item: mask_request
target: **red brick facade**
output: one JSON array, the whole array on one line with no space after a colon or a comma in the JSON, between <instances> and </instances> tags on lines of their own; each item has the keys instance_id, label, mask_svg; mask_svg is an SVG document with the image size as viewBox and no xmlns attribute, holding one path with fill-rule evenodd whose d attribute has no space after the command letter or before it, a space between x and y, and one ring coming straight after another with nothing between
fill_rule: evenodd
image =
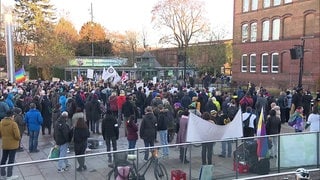
<instances>
[{"instance_id":1,"label":"red brick facade","mask_svg":"<svg viewBox=\"0 0 320 180\"><path fill-rule=\"evenodd\" d=\"M300 61L300 59L292 60L290 54L290 49L297 45L302 45L301 37L305 37L304 56L304 70L302 78L302 84L304 88L309 88L312 90L320 89L320 0L294 0L290 1L282 0L270 0L270 7L263 7L264 0L257 0L258 4L256 9L252 10L254 0L234 0L234 18L233 41L234 54L232 68L233 76L233 80L239 83L244 83L251 82L259 86L280 88L281 89L291 88L298 85ZM265 29L269 29L268 38L263 40L263 33L268 31ZM273 34L275 29L279 30L278 36ZM274 5L274 1L280 1L280 5ZM276 20L280 21L278 29L276 26ZM263 25L267 20L269 23L269 27ZM254 23L256 23L256 34L254 28ZM265 63L262 68L262 58ZM246 32L242 30L247 26ZM247 31L247 39L244 37ZM251 37L252 33L257 35ZM247 57L247 61L243 60Z\"/></svg>"}]
</instances>

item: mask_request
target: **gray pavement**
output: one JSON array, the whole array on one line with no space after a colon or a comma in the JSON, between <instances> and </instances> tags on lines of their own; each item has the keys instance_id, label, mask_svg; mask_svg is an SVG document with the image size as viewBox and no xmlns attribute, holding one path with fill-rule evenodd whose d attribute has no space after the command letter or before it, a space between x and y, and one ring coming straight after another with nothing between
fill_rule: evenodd
<instances>
[{"instance_id":1,"label":"gray pavement","mask_svg":"<svg viewBox=\"0 0 320 180\"><path fill-rule=\"evenodd\" d=\"M43 161L37 163L14 166L14 175L18 175L20 180L36 180L49 179L47 180L76 179L84 180L87 179L93 179L97 180L102 179L106 179L106 175L111 169L108 167L107 156L101 153L105 151L105 145L101 135L95 134L91 134L91 138L99 139L99 143L100 145L98 149L93 149L87 152L89 154L100 153L94 156L86 157L86 164L88 168L87 171L79 172L75 171L77 164L75 159L68 159L71 166L70 170L62 173L57 173L57 161L50 161L46 162L50 149L53 145L54 141L51 135L42 135L40 132L39 143L39 148L40 152L36 153L28 153L28 136L24 134L22 139L22 143L25 149L23 152L17 152L16 157L16 163L21 163L33 161ZM184 164L179 161L179 150L175 145L170 148L170 153L169 158L161 159L161 161L167 169L169 177L172 170L180 169L187 173L187 179L198 179L201 165L201 146L191 146L188 151L189 153L191 149L191 164ZM218 156L221 151L221 143L217 142L214 147L214 154L213 158L215 179L233 179L236 177L236 173L233 169L233 158L222 158ZM118 141L118 150L123 150L127 149L127 140L124 136L124 128L120 127L120 137ZM294 132L292 128L282 124L282 133ZM152 168L146 175L146 179L154 179ZM244 174L239 174L239 177L255 176L255 174L246 173ZM144 147L143 142L140 138L137 143L138 148ZM142 162L143 154L138 153L138 161ZM276 163L275 159L271 161L271 167L275 167ZM68 155L73 156L72 148L71 151ZM235 143L233 143L233 151L235 148ZM188 176L191 171L191 177ZM155 144L159 146L159 143ZM188 158L190 155L188 152Z\"/></svg>"}]
</instances>

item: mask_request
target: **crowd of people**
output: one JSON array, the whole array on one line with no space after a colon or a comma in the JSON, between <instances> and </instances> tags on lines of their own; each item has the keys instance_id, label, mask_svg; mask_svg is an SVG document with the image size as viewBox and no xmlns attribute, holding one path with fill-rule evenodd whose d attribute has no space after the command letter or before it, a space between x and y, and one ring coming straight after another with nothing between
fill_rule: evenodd
<instances>
[{"instance_id":1,"label":"crowd of people","mask_svg":"<svg viewBox=\"0 0 320 180\"><path fill-rule=\"evenodd\" d=\"M169 145L176 133L176 143L185 143L189 112L194 112L203 119L219 125L226 125L232 120L240 107L242 111L244 137L251 137L256 134L258 117L263 109L266 122L267 134L279 134L281 129L281 124L288 122L299 133L310 126L310 131L319 131L320 95L318 91L314 99L309 91L299 88L293 90L281 91L278 97L273 96L264 88L257 88L252 84L246 89L241 88L224 92L189 86L185 87L177 87L171 84L163 83L145 83L138 87L134 84L111 87L109 83L98 83L86 82L79 84L61 82L36 81L21 84L1 83L0 110L0 132L3 143L3 153L1 165L5 164L9 156L9 163L14 163L15 151L22 151L27 150L20 144L25 132L29 139L28 153L39 153L38 144L39 133L51 135L59 147L61 158L66 156L70 143L74 145L75 155L81 155L85 153L88 139L92 133L103 136L108 151L116 151L119 137L119 128L124 127L128 143L128 149L134 149L139 138L143 140L145 147L152 147L158 140L163 145ZM202 143L202 164L212 164L212 156L214 143ZM231 157L232 149L231 142L222 142L221 158ZM67 171L70 165L67 160L58 160L58 172ZM187 147L180 146L180 159L182 163L188 163L186 155ZM87 170L84 157L78 158L78 171ZM8 167L7 172L1 167L1 176L12 176L12 168ZM164 147L161 152L164 157L169 157L169 148ZM8 134L7 126L15 121L15 125L9 127L14 129L13 134ZM150 154L146 150L144 160L148 160ZM109 162L113 161L111 154L107 157ZM270 154L276 158L276 150ZM138 118L142 119L139 126ZM292 117L297 117L294 121Z\"/></svg>"}]
</instances>

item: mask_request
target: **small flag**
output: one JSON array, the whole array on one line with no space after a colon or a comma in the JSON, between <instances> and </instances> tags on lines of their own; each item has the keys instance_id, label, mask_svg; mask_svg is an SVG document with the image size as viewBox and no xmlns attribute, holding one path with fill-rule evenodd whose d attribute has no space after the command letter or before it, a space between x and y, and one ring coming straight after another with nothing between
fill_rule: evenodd
<instances>
[{"instance_id":1,"label":"small flag","mask_svg":"<svg viewBox=\"0 0 320 180\"><path fill-rule=\"evenodd\" d=\"M268 137L258 137L257 142L257 154L258 158L265 158L267 154L268 150ZM264 118L263 107L262 109L259 118L257 130L257 136L266 136L266 128L264 120Z\"/></svg>"},{"instance_id":2,"label":"small flag","mask_svg":"<svg viewBox=\"0 0 320 180\"><path fill-rule=\"evenodd\" d=\"M22 67L21 69L16 72L15 71L15 75L16 83L21 83L25 81L26 81L26 77L24 68Z\"/></svg>"},{"instance_id":3,"label":"small flag","mask_svg":"<svg viewBox=\"0 0 320 180\"><path fill-rule=\"evenodd\" d=\"M128 73L127 73L124 71L122 71L121 81L123 82L127 80L128 80Z\"/></svg>"}]
</instances>

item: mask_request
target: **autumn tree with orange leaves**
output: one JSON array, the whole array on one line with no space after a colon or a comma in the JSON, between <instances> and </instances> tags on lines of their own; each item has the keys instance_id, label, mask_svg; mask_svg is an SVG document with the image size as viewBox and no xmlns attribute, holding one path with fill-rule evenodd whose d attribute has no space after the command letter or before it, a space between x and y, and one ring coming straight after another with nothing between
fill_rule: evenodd
<instances>
[{"instance_id":1,"label":"autumn tree with orange leaves","mask_svg":"<svg viewBox=\"0 0 320 180\"><path fill-rule=\"evenodd\" d=\"M112 49L112 45L106 36L106 31L104 27L97 23L89 21L82 26L80 31L79 34L80 37L78 45L76 51L76 55L79 56L108 56L113 55Z\"/></svg>"}]
</instances>

